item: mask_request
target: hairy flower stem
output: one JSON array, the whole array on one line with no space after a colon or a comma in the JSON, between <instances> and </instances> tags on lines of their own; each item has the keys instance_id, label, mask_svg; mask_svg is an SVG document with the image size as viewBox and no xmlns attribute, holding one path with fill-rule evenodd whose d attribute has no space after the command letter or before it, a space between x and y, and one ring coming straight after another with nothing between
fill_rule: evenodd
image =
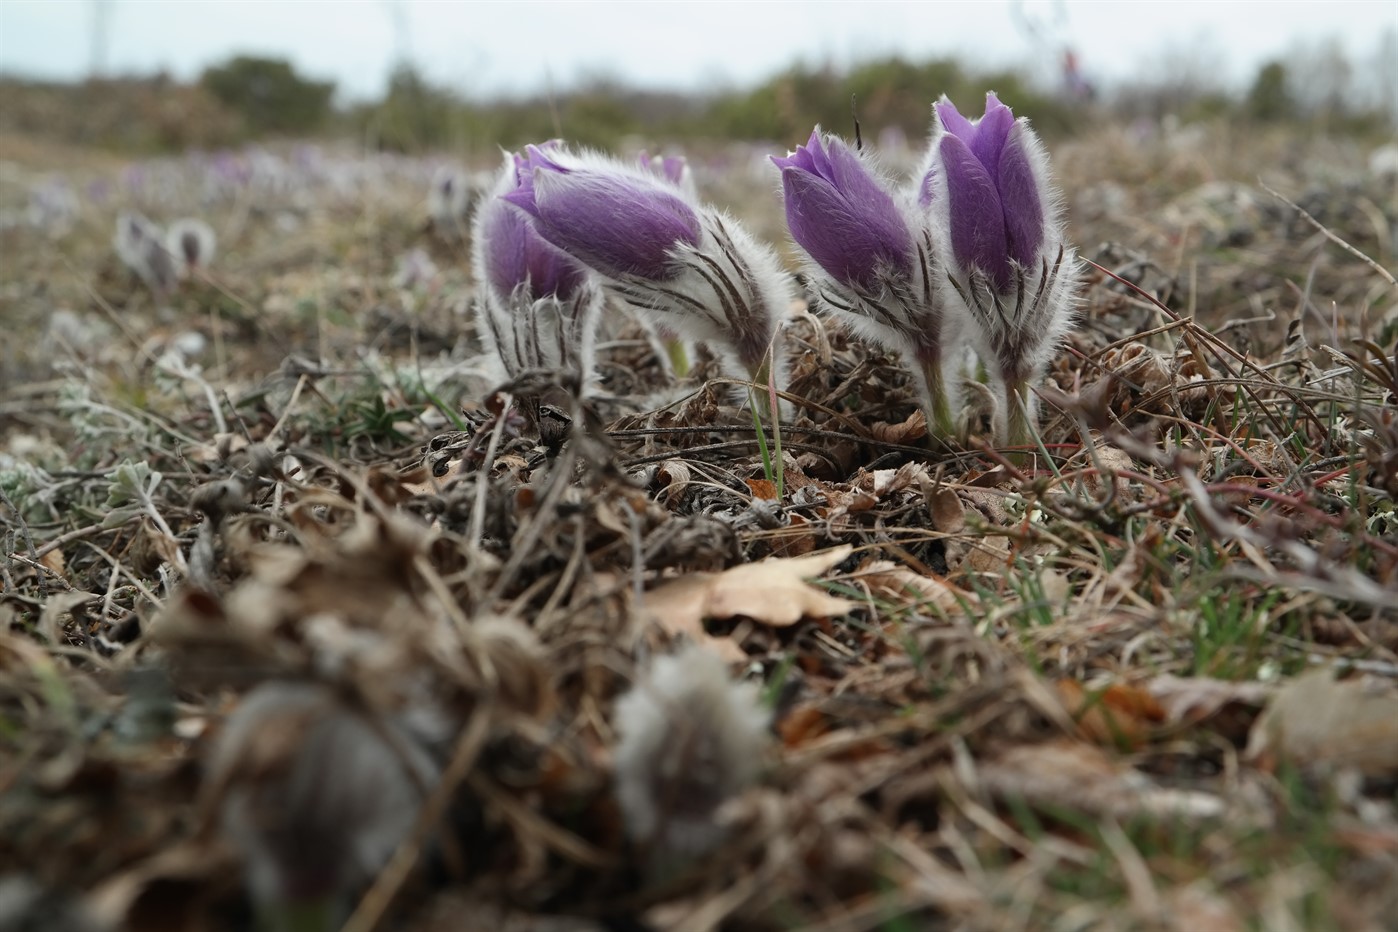
<instances>
[{"instance_id":1,"label":"hairy flower stem","mask_svg":"<svg viewBox=\"0 0 1398 932\"><path fill-rule=\"evenodd\" d=\"M937 358L921 357L919 363L926 388L927 396L924 401L924 411L927 422L929 443L935 446L956 437L955 415L951 408L946 390L941 360Z\"/></svg>"},{"instance_id":2,"label":"hairy flower stem","mask_svg":"<svg viewBox=\"0 0 1398 932\"><path fill-rule=\"evenodd\" d=\"M1002 443L1011 447L1027 447L1034 443L1033 432L1035 425L1037 406L1035 398L1026 378L1006 380L1004 401L1005 413L1005 422L1001 437ZM1012 458L1016 462L1021 461L1029 452L1022 453L1017 451Z\"/></svg>"},{"instance_id":3,"label":"hairy flower stem","mask_svg":"<svg viewBox=\"0 0 1398 932\"><path fill-rule=\"evenodd\" d=\"M691 367L684 340L678 337L664 338L664 346L674 375L678 378L683 378L689 374Z\"/></svg>"}]
</instances>

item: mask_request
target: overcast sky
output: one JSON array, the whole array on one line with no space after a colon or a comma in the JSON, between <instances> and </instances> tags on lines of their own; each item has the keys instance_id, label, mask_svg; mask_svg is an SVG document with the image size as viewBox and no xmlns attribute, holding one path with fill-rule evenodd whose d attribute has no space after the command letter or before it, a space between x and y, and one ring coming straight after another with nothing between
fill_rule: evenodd
<instances>
[{"instance_id":1,"label":"overcast sky","mask_svg":"<svg viewBox=\"0 0 1398 932\"><path fill-rule=\"evenodd\" d=\"M751 84L798 60L840 66L896 52L915 59L953 55L974 66L1014 66L1041 75L1051 74L1065 45L1075 48L1086 72L1101 84L1189 65L1236 87L1248 80L1262 61L1333 37L1354 61L1376 63L1384 31L1398 32L1398 2L1391 0L1041 0L966 3L895 0L746 0L573 0L473 0L0 0L0 72L67 80L86 76L97 62L107 74L149 73L163 69L188 80L209 64L240 52L289 58L307 75L336 81L345 99L377 97L393 64L407 54L429 79L475 96L534 92L602 74L638 86L686 90Z\"/></svg>"}]
</instances>

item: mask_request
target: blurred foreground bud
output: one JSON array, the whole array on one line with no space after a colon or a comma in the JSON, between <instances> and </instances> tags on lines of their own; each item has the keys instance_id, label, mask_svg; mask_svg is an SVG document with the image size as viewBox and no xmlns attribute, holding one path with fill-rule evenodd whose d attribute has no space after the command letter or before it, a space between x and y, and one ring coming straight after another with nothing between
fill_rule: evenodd
<instances>
[{"instance_id":1,"label":"blurred foreground bud","mask_svg":"<svg viewBox=\"0 0 1398 932\"><path fill-rule=\"evenodd\" d=\"M427 204L428 216L434 232L443 239L451 241L464 239L469 228L471 211L475 206L478 194L467 175L449 166L443 166L434 173L429 190Z\"/></svg>"},{"instance_id":2,"label":"blurred foreground bud","mask_svg":"<svg viewBox=\"0 0 1398 932\"><path fill-rule=\"evenodd\" d=\"M922 172L919 199L931 219L934 241L942 252L951 289L970 313L972 342L1004 392L996 423L998 438L1016 445L1030 441L1037 407L1030 383L1040 376L1061 336L1071 326L1077 265L1076 251L1064 240L1057 195L1050 180L1048 155L1025 119L1015 119L1011 110L989 93L984 116L972 124L944 97L936 104L932 143Z\"/></svg>"},{"instance_id":3,"label":"blurred foreground bud","mask_svg":"<svg viewBox=\"0 0 1398 932\"><path fill-rule=\"evenodd\" d=\"M171 223L166 235L166 249L175 256L182 272L195 269L206 269L213 259L216 245L216 236L209 224L198 218L183 218Z\"/></svg>"},{"instance_id":4,"label":"blurred foreground bud","mask_svg":"<svg viewBox=\"0 0 1398 932\"><path fill-rule=\"evenodd\" d=\"M733 682L724 661L712 651L693 646L677 654L656 658L630 691L616 702L615 725L620 737L614 755L616 791L628 835L652 854L653 862L662 872L680 867L713 851L723 842L728 831L719 816L720 806L757 781L769 741L769 712L760 704L758 684Z\"/></svg>"},{"instance_id":5,"label":"blurred foreground bud","mask_svg":"<svg viewBox=\"0 0 1398 932\"><path fill-rule=\"evenodd\" d=\"M523 158L508 153L492 188L476 215L472 246L475 277L479 288L475 305L480 326L512 380L530 369L566 370L578 373L585 393L588 389L594 366L594 343L603 297L591 274L577 261L537 233L533 219L509 204L506 197L520 187Z\"/></svg>"},{"instance_id":6,"label":"blurred foreground bud","mask_svg":"<svg viewBox=\"0 0 1398 932\"><path fill-rule=\"evenodd\" d=\"M225 723L208 763L206 790L217 810L222 833L244 858L249 889L270 929L338 929L353 893L381 869L413 826L426 792L437 780L436 768L423 748L402 728L350 706L331 689L316 684L273 681L251 691Z\"/></svg>"},{"instance_id":7,"label":"blurred foreground bud","mask_svg":"<svg viewBox=\"0 0 1398 932\"><path fill-rule=\"evenodd\" d=\"M580 154L531 146L521 167L519 188L504 197L534 218L539 234L604 277L608 290L655 325L710 344L760 387L779 383L780 354L775 346L779 323L790 307L789 283L774 254L723 213L695 203L680 188L646 170L594 154Z\"/></svg>"},{"instance_id":8,"label":"blurred foreground bud","mask_svg":"<svg viewBox=\"0 0 1398 932\"><path fill-rule=\"evenodd\" d=\"M176 253L172 252L160 227L138 213L122 212L118 217L113 246L123 264L160 298L167 296L175 287L181 274L180 264Z\"/></svg>"},{"instance_id":9,"label":"blurred foreground bud","mask_svg":"<svg viewBox=\"0 0 1398 932\"><path fill-rule=\"evenodd\" d=\"M817 127L806 144L787 157L772 159L781 171L787 223L793 239L808 257L809 282L822 304L859 333L904 356L919 382L930 434L952 435L959 402L959 383L955 375L949 380L944 377L943 364L960 339L960 315L948 315L945 300L936 284L940 275L927 226L890 193L889 185L862 156L836 136L822 135Z\"/></svg>"}]
</instances>

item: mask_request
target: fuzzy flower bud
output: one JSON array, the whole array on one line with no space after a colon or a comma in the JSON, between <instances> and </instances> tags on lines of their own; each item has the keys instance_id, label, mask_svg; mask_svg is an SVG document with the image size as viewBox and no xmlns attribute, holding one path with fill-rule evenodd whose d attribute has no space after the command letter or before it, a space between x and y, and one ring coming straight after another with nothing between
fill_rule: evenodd
<instances>
[{"instance_id":1,"label":"fuzzy flower bud","mask_svg":"<svg viewBox=\"0 0 1398 932\"><path fill-rule=\"evenodd\" d=\"M809 258L809 281L823 305L858 333L904 356L918 380L931 431L952 434L959 395L959 380L943 378L943 363L959 340L960 318L946 313L945 301L935 283L940 277L929 233L919 215L899 199L869 161L836 136L822 135L818 127L804 146L785 158L772 158L781 171L787 223L793 239Z\"/></svg>"},{"instance_id":2,"label":"fuzzy flower bud","mask_svg":"<svg viewBox=\"0 0 1398 932\"><path fill-rule=\"evenodd\" d=\"M475 218L472 244L474 269L479 288L476 307L481 329L495 349L511 379L530 369L570 369L582 375L585 388L593 367L594 339L603 296L587 270L569 255L545 240L536 229L533 219L507 202L508 196L520 188L524 159L508 154Z\"/></svg>"},{"instance_id":3,"label":"fuzzy flower bud","mask_svg":"<svg viewBox=\"0 0 1398 932\"><path fill-rule=\"evenodd\" d=\"M413 825L428 788L436 781L436 769L428 754L405 729L346 705L330 688L308 683L272 682L258 687L244 699L225 725L209 759L207 792L218 810L222 832L244 858L250 890L271 924L290 913L314 910L328 920L323 926L336 928L351 895L381 869Z\"/></svg>"},{"instance_id":4,"label":"fuzzy flower bud","mask_svg":"<svg viewBox=\"0 0 1398 932\"><path fill-rule=\"evenodd\" d=\"M542 237L606 276L617 278L633 275L658 281L676 276L669 254L678 244L698 245L701 236L697 212L670 186L646 174L604 170L599 166L564 164L539 147L530 145L521 166L519 186L504 197L533 216Z\"/></svg>"},{"instance_id":5,"label":"fuzzy flower bud","mask_svg":"<svg viewBox=\"0 0 1398 932\"><path fill-rule=\"evenodd\" d=\"M113 243L115 251L122 263L159 297L164 297L175 288L182 271L178 257L168 246L165 235L159 227L141 214L124 212L118 218Z\"/></svg>"},{"instance_id":6,"label":"fuzzy flower bud","mask_svg":"<svg viewBox=\"0 0 1398 932\"><path fill-rule=\"evenodd\" d=\"M605 278L607 290L652 323L709 344L737 363L753 382L778 381L770 369L778 323L790 305L789 283L776 258L726 215L693 201L680 187L643 169L602 156L531 146L520 168L520 185L503 198L532 216L538 234Z\"/></svg>"},{"instance_id":7,"label":"fuzzy flower bud","mask_svg":"<svg viewBox=\"0 0 1398 932\"><path fill-rule=\"evenodd\" d=\"M1077 262L1075 252L1064 240L1057 195L1050 179L1048 156L1030 125L989 93L983 118L969 122L945 96L936 105L933 138L921 175L919 201L928 213L936 244L943 252L953 297L969 311L972 343L1005 391L1004 403L997 415L997 432L1012 443L1027 443L1036 408L1030 382L1042 373L1059 339L1071 324Z\"/></svg>"},{"instance_id":8,"label":"fuzzy flower bud","mask_svg":"<svg viewBox=\"0 0 1398 932\"><path fill-rule=\"evenodd\" d=\"M446 240L453 241L463 239L467 230L469 219L480 193L465 174L448 166L442 166L434 173L429 190L427 204L428 216L435 233Z\"/></svg>"},{"instance_id":9,"label":"fuzzy flower bud","mask_svg":"<svg viewBox=\"0 0 1398 932\"><path fill-rule=\"evenodd\" d=\"M167 232L166 239L166 249L175 256L185 270L206 269L213 258L216 245L216 236L209 224L197 218L183 218L172 223Z\"/></svg>"},{"instance_id":10,"label":"fuzzy flower bud","mask_svg":"<svg viewBox=\"0 0 1398 932\"><path fill-rule=\"evenodd\" d=\"M693 173L686 158L682 156L671 156L651 155L643 150L638 156L638 162L642 168L667 181L682 192L688 199L697 200L698 192Z\"/></svg>"},{"instance_id":11,"label":"fuzzy flower bud","mask_svg":"<svg viewBox=\"0 0 1398 932\"><path fill-rule=\"evenodd\" d=\"M627 831L633 840L649 849L656 865L675 868L712 851L723 841L726 831L718 816L720 806L757 781L768 740L769 712L760 704L757 684L736 682L729 678L724 661L712 651L694 646L678 654L658 657L629 693L618 700L614 718L620 740L614 754L616 791Z\"/></svg>"}]
</instances>

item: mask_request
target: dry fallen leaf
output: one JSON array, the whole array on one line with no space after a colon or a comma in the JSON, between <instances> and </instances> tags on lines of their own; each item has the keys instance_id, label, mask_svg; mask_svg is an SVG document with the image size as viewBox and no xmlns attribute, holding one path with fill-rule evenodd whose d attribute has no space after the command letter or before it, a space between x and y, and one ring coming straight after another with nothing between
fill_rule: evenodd
<instances>
[{"instance_id":1,"label":"dry fallen leaf","mask_svg":"<svg viewBox=\"0 0 1398 932\"><path fill-rule=\"evenodd\" d=\"M903 602L912 594L921 604L929 604L944 612L953 612L968 604L973 604L979 600L974 593L960 588L939 577L922 575L892 561L880 560L868 563L846 577L852 582L866 586L874 596Z\"/></svg>"},{"instance_id":2,"label":"dry fallen leaf","mask_svg":"<svg viewBox=\"0 0 1398 932\"><path fill-rule=\"evenodd\" d=\"M1037 744L1011 746L992 761L977 764L974 774L981 790L998 799L1020 798L1031 805L1113 816L1122 819L1145 816L1197 819L1218 817L1224 810L1224 801L1215 794L1159 786L1147 776L1108 756L1106 751L1085 742L1064 739Z\"/></svg>"},{"instance_id":3,"label":"dry fallen leaf","mask_svg":"<svg viewBox=\"0 0 1398 932\"><path fill-rule=\"evenodd\" d=\"M1180 677L1167 674L1156 677L1145 684L1144 688L1163 707L1168 723L1194 724L1212 717L1228 705L1241 705L1261 708L1276 689L1271 685L1254 681L1232 682L1204 677Z\"/></svg>"},{"instance_id":4,"label":"dry fallen leaf","mask_svg":"<svg viewBox=\"0 0 1398 932\"><path fill-rule=\"evenodd\" d=\"M806 582L844 560L852 550L846 545L799 557L769 559L763 562L736 566L718 574L695 573L670 581L645 594L646 615L672 634L684 634L698 642L718 642L711 645L729 659L737 659L742 653L730 640L711 638L703 629L703 620L747 617L759 623L777 627L789 626L806 617L842 616L855 606L853 602L827 594Z\"/></svg>"},{"instance_id":5,"label":"dry fallen leaf","mask_svg":"<svg viewBox=\"0 0 1398 932\"><path fill-rule=\"evenodd\" d=\"M796 558L776 559L733 567L717 576L708 594L706 617L721 619L744 616L768 625L782 627L791 625L805 617L826 617L842 615L854 608L854 603L812 587L807 580L820 575L847 558L852 548L847 545Z\"/></svg>"},{"instance_id":6,"label":"dry fallen leaf","mask_svg":"<svg viewBox=\"0 0 1398 932\"><path fill-rule=\"evenodd\" d=\"M1140 746L1165 720L1165 711L1149 693L1136 687L1124 684L1113 684L1100 691L1088 691L1077 681L1060 679L1055 685L1068 712L1073 716L1082 737L1100 744L1132 748Z\"/></svg>"},{"instance_id":7,"label":"dry fallen leaf","mask_svg":"<svg viewBox=\"0 0 1398 932\"><path fill-rule=\"evenodd\" d=\"M1335 681L1331 670L1310 671L1283 686L1254 725L1246 754L1247 758L1270 763L1286 760L1305 767L1325 769L1354 769L1369 777L1398 776L1398 690L1373 680Z\"/></svg>"}]
</instances>

